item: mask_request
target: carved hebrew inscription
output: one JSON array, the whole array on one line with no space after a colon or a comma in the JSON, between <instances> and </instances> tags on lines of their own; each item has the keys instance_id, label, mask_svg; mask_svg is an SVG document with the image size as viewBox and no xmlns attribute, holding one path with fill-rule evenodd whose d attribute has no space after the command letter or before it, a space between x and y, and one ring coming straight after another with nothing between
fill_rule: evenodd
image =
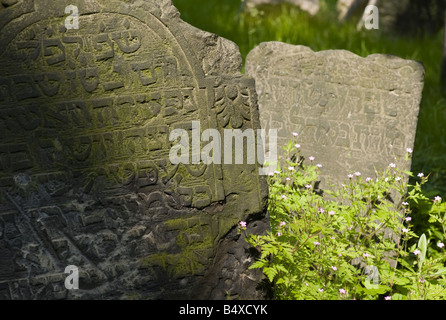
<instances>
[{"instance_id":1,"label":"carved hebrew inscription","mask_svg":"<svg viewBox=\"0 0 446 320\"><path fill-rule=\"evenodd\" d=\"M65 28L64 4L45 1L22 0L0 9L0 297L15 299L31 298L104 297L119 298L142 288L150 288L145 297L165 297L166 292L176 297L189 297L194 275L203 276L217 251L216 244L242 216L261 211L266 190L261 185L257 165L230 167L214 164L171 164L168 153L176 141L169 141L169 134L176 128L191 130L193 121L199 121L202 129L257 129L259 124L254 81L232 71L225 75L225 66L213 66L214 75L206 76L198 56L210 62L209 52L194 52L191 43L209 35L193 28L181 21L169 1L148 1L134 6L120 1L78 1L78 28ZM69 293L64 288L64 270L69 264L79 268L79 289ZM207 46L227 46L221 38L212 37ZM212 54L234 55L238 52L220 52ZM181 288L176 280L186 278Z\"/></svg>"},{"instance_id":2,"label":"carved hebrew inscription","mask_svg":"<svg viewBox=\"0 0 446 320\"><path fill-rule=\"evenodd\" d=\"M209 184L207 180L213 178L212 168L204 167L200 169L189 168L181 173L165 161L170 145L168 138L170 128L200 117L198 113L198 96L200 92L181 47L172 40L167 46L154 30L131 17L105 14L96 14L82 21L83 29L69 31L50 19L41 21L26 28L4 49L3 54L7 56L14 54L21 62L23 73L16 72L17 66L2 66L2 70L15 68L1 77L0 115L2 140L2 170L9 175L20 169L55 171L63 170L60 164L76 169L110 177L108 187L113 189L115 181L118 185L134 183L139 187L156 183L159 176L188 175L188 185L205 186L208 202L218 199L218 185ZM12 179L4 178L2 185L10 184ZM97 31L86 34L84 30ZM193 198L190 204L197 202Z\"/></svg>"},{"instance_id":3,"label":"carved hebrew inscription","mask_svg":"<svg viewBox=\"0 0 446 320\"><path fill-rule=\"evenodd\" d=\"M262 44L251 52L247 59L247 73L256 79L256 89L259 95L259 103L261 123L264 128L275 128L279 130L279 145L284 145L292 136L292 132L297 132L303 155L307 158L312 155L324 167L323 174L334 182L343 183L349 173L360 171L364 174L373 175L375 169L382 170L399 155L405 155L405 148L413 148L424 73L423 67L416 62L385 55L372 55L364 59L347 51L335 50L315 52L306 47L289 45L276 42Z\"/></svg>"}]
</instances>

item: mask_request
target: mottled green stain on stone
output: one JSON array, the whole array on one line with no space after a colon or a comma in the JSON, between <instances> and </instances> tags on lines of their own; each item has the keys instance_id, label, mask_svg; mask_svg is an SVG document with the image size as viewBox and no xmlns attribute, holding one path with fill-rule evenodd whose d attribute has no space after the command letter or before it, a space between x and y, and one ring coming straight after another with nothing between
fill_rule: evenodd
<instances>
[{"instance_id":1,"label":"mottled green stain on stone","mask_svg":"<svg viewBox=\"0 0 446 320\"><path fill-rule=\"evenodd\" d=\"M160 267L171 277L175 278L191 274L202 273L213 257L219 240L233 228L237 225L241 218L240 213L235 205L226 205L224 212L220 212L218 217L212 214L206 214L185 218L178 218L165 221L170 230L177 230L176 243L180 250L180 253L169 253L165 251L145 257L141 261L141 265L145 267L152 267L156 266Z\"/></svg>"},{"instance_id":2,"label":"mottled green stain on stone","mask_svg":"<svg viewBox=\"0 0 446 320\"><path fill-rule=\"evenodd\" d=\"M221 279L208 269L219 267L214 264L221 243L240 220L263 210L266 191L255 165L210 165L203 170L202 165L173 165L169 158L170 147L169 133L176 128L190 129L191 121L200 121L201 129L232 129L231 123L243 130L260 128L253 80L240 75L241 59L236 45L229 41L197 29L183 22L169 0L122 1L116 0L80 0L75 3L79 10L79 29L64 29L66 4L53 0L20 1L1 9L0 46L1 91L0 96L0 228L5 227L6 255L14 258L3 273L17 267L5 283L6 288L21 287L4 294L12 299L47 298L126 298L136 297L148 287L153 297L161 298L169 291L187 292L187 288L180 288L180 282L197 285L205 275L216 278L206 280L218 286ZM60 290L60 282L53 281L51 275L70 263L89 271L90 287L76 292ZM43 280L37 287L23 279L23 271L32 279L37 273ZM236 257L233 270L244 271L244 257ZM20 252L29 252L38 243L39 250L23 258ZM115 235L106 241L101 235L105 233ZM243 111L236 121L225 121Z\"/></svg>"}]
</instances>

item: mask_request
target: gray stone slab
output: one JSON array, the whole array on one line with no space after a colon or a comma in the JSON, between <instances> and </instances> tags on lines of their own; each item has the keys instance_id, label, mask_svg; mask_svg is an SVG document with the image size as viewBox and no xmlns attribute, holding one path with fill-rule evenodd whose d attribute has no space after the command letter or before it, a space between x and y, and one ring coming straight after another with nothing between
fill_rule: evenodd
<instances>
[{"instance_id":1,"label":"gray stone slab","mask_svg":"<svg viewBox=\"0 0 446 320\"><path fill-rule=\"evenodd\" d=\"M375 169L383 170L392 162L404 170L410 170L410 163L405 162L398 156L404 156L408 147L413 149L420 103L424 81L424 68L421 63L388 55L374 54L364 58L343 50L332 50L316 52L305 46L296 46L278 42L268 42L260 44L249 53L246 63L246 74L255 78L259 100L260 116L262 127L266 129L278 129L278 146L284 145L293 137L291 132L297 132L302 154L307 160L311 156L315 157L314 162L322 165L322 186L327 186L328 180L338 186L348 179L346 175L360 172L363 178L375 176Z\"/></svg>"},{"instance_id":2,"label":"gray stone slab","mask_svg":"<svg viewBox=\"0 0 446 320\"><path fill-rule=\"evenodd\" d=\"M257 164L172 164L168 154L177 141L170 141L169 135L175 129L191 130L193 121L199 121L201 129L256 129L260 127L254 80L240 74L241 58L237 46L232 42L197 29L182 21L178 12L168 0L154 1L78 0L75 8L66 8L67 2L47 0L1 1L0 11L0 297L7 299L110 299L225 298L228 292L232 297L251 298L262 297L256 288L261 273L248 270L250 260L243 237L237 234L236 226L240 220L248 220L248 232L263 232L268 225L263 218L267 188ZM67 265L78 266L79 289L67 290L64 284ZM238 277L222 276L226 271ZM223 269L222 261L232 264Z\"/></svg>"}]
</instances>

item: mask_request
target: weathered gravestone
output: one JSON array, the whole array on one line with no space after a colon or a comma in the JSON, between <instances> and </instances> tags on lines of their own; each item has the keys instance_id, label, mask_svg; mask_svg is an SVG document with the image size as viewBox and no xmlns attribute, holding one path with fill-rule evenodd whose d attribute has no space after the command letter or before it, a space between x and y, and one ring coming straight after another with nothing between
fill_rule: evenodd
<instances>
[{"instance_id":1,"label":"weathered gravestone","mask_svg":"<svg viewBox=\"0 0 446 320\"><path fill-rule=\"evenodd\" d=\"M337 3L336 8L338 12L338 20L342 21L347 20L353 15L359 11L360 11L361 16L366 6L369 4L369 0L338 0Z\"/></svg>"},{"instance_id":2,"label":"weathered gravestone","mask_svg":"<svg viewBox=\"0 0 446 320\"><path fill-rule=\"evenodd\" d=\"M302 10L314 15L319 11L319 0L244 0L242 4L242 6L243 6L249 9L257 6L262 5L269 4L274 5L282 3L289 3L298 7Z\"/></svg>"},{"instance_id":3,"label":"weathered gravestone","mask_svg":"<svg viewBox=\"0 0 446 320\"><path fill-rule=\"evenodd\" d=\"M305 46L295 46L278 42L261 43L248 54L246 65L246 73L255 78L258 96L261 123L264 128L274 128L278 130L278 146L285 145L292 137L292 132L297 132L302 155L307 159L311 156L315 157L314 163L323 164L321 188L326 187L329 181L338 187L347 180L349 175L359 171L364 178L375 177L375 169L382 171L392 163L405 170L410 170L410 164L403 159L407 148L413 148L420 102L424 79L424 68L420 63L388 55L376 54L363 58L345 50L332 50L316 52Z\"/></svg>"},{"instance_id":4,"label":"weathered gravestone","mask_svg":"<svg viewBox=\"0 0 446 320\"><path fill-rule=\"evenodd\" d=\"M259 129L258 110L253 80L240 75L241 59L237 47L231 42L195 28L182 21L170 1L151 1L79 0L67 9L66 2L47 0L0 1L0 299L38 299L93 298L110 299L141 298L225 298L227 293L244 298L258 298L262 295L256 289L260 274L247 270L250 263L246 244L236 231L239 220L248 220L248 232L263 232L267 224L262 219L267 189L257 165L173 164L169 161L169 152L176 141L170 141L169 136L174 129L182 128L189 131L193 121L198 121L202 129ZM63 273L68 265L78 267L79 289L73 289L75 273Z\"/></svg>"}]
</instances>

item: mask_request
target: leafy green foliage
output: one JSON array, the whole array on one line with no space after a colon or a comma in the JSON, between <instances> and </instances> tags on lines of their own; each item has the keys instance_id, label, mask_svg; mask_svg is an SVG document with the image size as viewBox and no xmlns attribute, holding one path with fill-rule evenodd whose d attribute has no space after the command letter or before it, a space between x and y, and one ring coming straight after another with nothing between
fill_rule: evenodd
<instances>
[{"instance_id":1,"label":"leafy green foliage","mask_svg":"<svg viewBox=\"0 0 446 320\"><path fill-rule=\"evenodd\" d=\"M412 230L412 211L409 204L429 200L432 204L429 214L431 222L444 226L437 238L445 239L445 205L439 196L430 201L421 191L421 186L427 182L427 177L421 176L415 185L409 185L405 182L412 173L403 172L392 163L376 177L363 179L359 172L349 175L348 179L341 187L324 190L326 195L322 196L313 189L322 169L310 158L310 163L306 165L295 147L296 141L291 140L284 148L286 161L284 168L279 168L269 178L270 193L268 210L270 217L271 231L266 235L248 237L248 243L260 250L260 258L250 268L261 268L273 287L276 299L383 299L444 299L446 295L446 273L443 243L437 240L435 249L426 234L419 236ZM399 195L402 203L394 204L388 195ZM410 149L405 158L412 156ZM415 242L409 247L410 241Z\"/></svg>"}]
</instances>

